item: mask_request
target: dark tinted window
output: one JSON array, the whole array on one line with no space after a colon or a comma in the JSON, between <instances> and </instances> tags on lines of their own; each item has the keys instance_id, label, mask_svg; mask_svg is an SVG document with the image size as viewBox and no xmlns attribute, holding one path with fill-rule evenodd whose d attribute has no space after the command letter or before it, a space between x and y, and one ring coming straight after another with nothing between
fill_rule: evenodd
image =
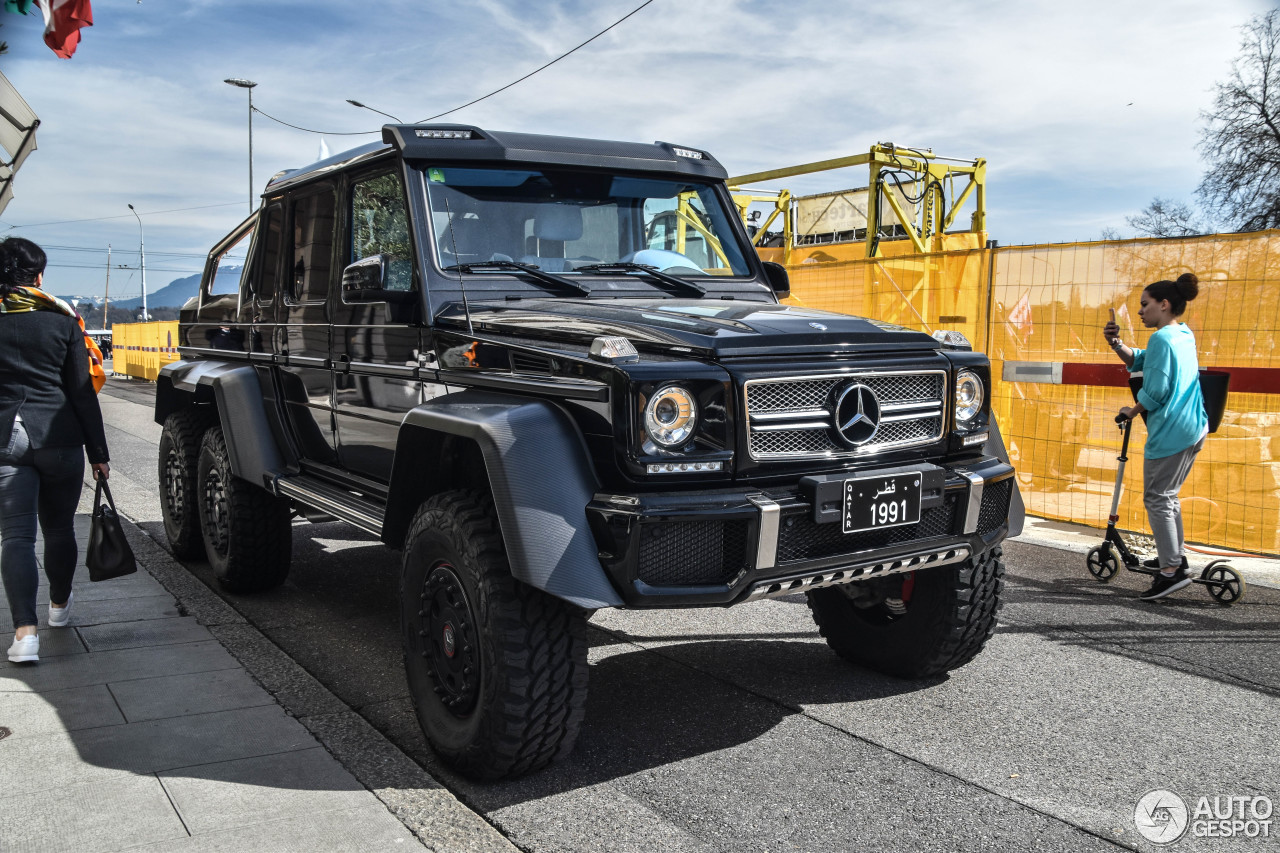
<instances>
[{"instance_id":1,"label":"dark tinted window","mask_svg":"<svg viewBox=\"0 0 1280 853\"><path fill-rule=\"evenodd\" d=\"M413 264L406 206L400 180L396 173L385 173L353 183L351 194L352 243L348 263L378 254L386 255L388 276L385 286L387 290L413 290Z\"/></svg>"},{"instance_id":2,"label":"dark tinted window","mask_svg":"<svg viewBox=\"0 0 1280 853\"><path fill-rule=\"evenodd\" d=\"M274 205L266 211L260 236L262 244L258 262L254 267L253 288L255 298L261 302L267 302L272 300L277 289L277 280L279 276L279 263L282 246L283 218L283 206Z\"/></svg>"},{"instance_id":3,"label":"dark tinted window","mask_svg":"<svg viewBox=\"0 0 1280 853\"><path fill-rule=\"evenodd\" d=\"M324 301L328 295L331 277L335 218L335 198L332 188L295 199L291 202L292 248L290 283L290 297L298 302Z\"/></svg>"}]
</instances>

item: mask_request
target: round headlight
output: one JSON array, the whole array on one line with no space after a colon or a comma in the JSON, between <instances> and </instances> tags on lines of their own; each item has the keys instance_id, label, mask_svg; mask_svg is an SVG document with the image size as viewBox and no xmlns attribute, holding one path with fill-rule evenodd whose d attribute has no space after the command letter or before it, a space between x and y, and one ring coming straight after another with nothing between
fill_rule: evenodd
<instances>
[{"instance_id":1,"label":"round headlight","mask_svg":"<svg viewBox=\"0 0 1280 853\"><path fill-rule=\"evenodd\" d=\"M655 393L649 400L644 409L644 424L649 437L661 447L672 448L682 444L690 438L696 426L697 418L697 407L692 394L681 386L668 386Z\"/></svg>"},{"instance_id":2,"label":"round headlight","mask_svg":"<svg viewBox=\"0 0 1280 853\"><path fill-rule=\"evenodd\" d=\"M957 425L963 428L969 425L977 416L981 412L984 401L984 391L981 379L975 372L968 370L963 370L958 374L956 382L955 401L956 405L955 414Z\"/></svg>"}]
</instances>

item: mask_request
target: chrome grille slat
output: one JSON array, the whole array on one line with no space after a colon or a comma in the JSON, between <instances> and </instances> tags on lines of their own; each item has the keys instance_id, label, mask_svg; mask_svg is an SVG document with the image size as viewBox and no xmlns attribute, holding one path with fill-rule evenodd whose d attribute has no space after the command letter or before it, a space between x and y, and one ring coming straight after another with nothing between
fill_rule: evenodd
<instances>
[{"instance_id":1,"label":"chrome grille slat","mask_svg":"<svg viewBox=\"0 0 1280 853\"><path fill-rule=\"evenodd\" d=\"M939 370L900 371L798 376L748 380L744 385L749 455L757 461L855 457L940 441L945 420L946 372ZM866 444L852 450L833 436L833 392L853 380L873 389L884 413L875 436Z\"/></svg>"}]
</instances>

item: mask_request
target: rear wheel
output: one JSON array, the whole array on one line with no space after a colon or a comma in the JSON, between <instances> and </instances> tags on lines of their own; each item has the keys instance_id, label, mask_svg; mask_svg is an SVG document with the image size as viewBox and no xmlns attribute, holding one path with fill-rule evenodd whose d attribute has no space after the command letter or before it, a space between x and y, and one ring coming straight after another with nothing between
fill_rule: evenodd
<instances>
[{"instance_id":1,"label":"rear wheel","mask_svg":"<svg viewBox=\"0 0 1280 853\"><path fill-rule=\"evenodd\" d=\"M197 470L198 482L197 496L202 537L209 562L221 584L231 592L246 593L271 589L283 583L290 569L292 537L290 505L286 500L273 496L263 489L232 474L224 435L220 426L212 426L206 431L202 442Z\"/></svg>"},{"instance_id":2,"label":"rear wheel","mask_svg":"<svg viewBox=\"0 0 1280 853\"><path fill-rule=\"evenodd\" d=\"M959 564L918 571L903 577L900 589L880 589L879 594L869 596L857 584L813 590L806 594L812 615L828 645L847 660L887 674L907 678L929 677L958 668L975 658L995 629L1005 570L998 547ZM892 576L881 581L897 581Z\"/></svg>"},{"instance_id":3,"label":"rear wheel","mask_svg":"<svg viewBox=\"0 0 1280 853\"><path fill-rule=\"evenodd\" d=\"M444 761L468 777L487 780L514 777L543 767L571 752L584 716L588 674L585 617L582 611L512 578L491 497L483 493L455 491L431 497L417 512L406 539L401 590L402 624L406 673L419 721L432 747Z\"/></svg>"},{"instance_id":4,"label":"rear wheel","mask_svg":"<svg viewBox=\"0 0 1280 853\"><path fill-rule=\"evenodd\" d=\"M158 459L161 505L166 537L174 554L181 559L199 559L205 556L204 545L201 532L197 493L198 467L203 433L213 420L210 413L198 408L188 408L170 414L165 421L160 439Z\"/></svg>"}]
</instances>

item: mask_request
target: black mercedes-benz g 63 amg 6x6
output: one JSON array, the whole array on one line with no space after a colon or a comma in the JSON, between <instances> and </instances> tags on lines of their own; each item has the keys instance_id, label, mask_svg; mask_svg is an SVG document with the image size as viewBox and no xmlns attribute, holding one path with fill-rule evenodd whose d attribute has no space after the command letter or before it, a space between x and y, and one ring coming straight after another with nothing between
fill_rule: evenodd
<instances>
[{"instance_id":1,"label":"black mercedes-benz g 63 amg 6x6","mask_svg":"<svg viewBox=\"0 0 1280 853\"><path fill-rule=\"evenodd\" d=\"M245 593L279 585L289 570L293 518L346 521L403 552L402 625L406 674L420 721L434 749L459 771L482 779L511 776L543 766L571 749L583 716L587 683L586 621L597 607L680 608L735 605L804 592L818 629L836 653L856 663L908 678L940 673L972 660L993 631L1002 588L1001 542L1008 533L1016 482L990 411L990 365L959 335L932 336L871 320L784 305L787 272L754 254L716 159L695 148L507 133L456 125L387 125L383 141L272 178L257 211L211 251L199 295L181 310L180 359L159 376L155 417L163 426L159 463L166 533L178 557L207 558L226 589Z\"/></svg>"}]
</instances>

